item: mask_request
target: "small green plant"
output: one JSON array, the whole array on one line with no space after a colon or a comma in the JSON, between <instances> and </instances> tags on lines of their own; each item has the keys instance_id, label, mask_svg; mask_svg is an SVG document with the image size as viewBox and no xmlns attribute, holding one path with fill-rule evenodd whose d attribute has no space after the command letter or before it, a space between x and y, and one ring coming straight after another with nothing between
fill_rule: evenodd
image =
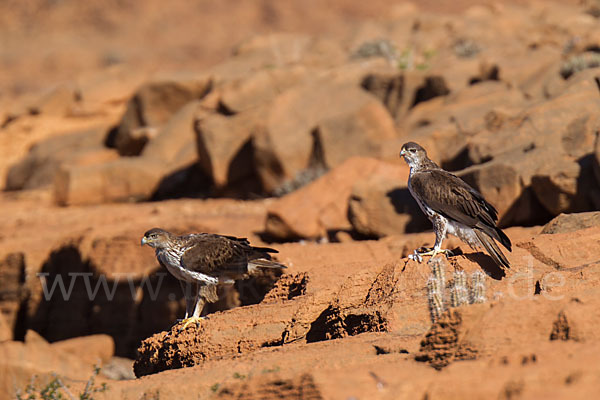
<instances>
[{"instance_id":1,"label":"small green plant","mask_svg":"<svg viewBox=\"0 0 600 400\"><path fill-rule=\"evenodd\" d=\"M99 366L95 366L94 371L92 375L88 380L85 387L84 392L79 395L80 400L93 400L92 394L106 391L107 387L106 383L102 383L99 387L94 387L95 383L95 379L101 370Z\"/></svg>"},{"instance_id":2,"label":"small green plant","mask_svg":"<svg viewBox=\"0 0 600 400\"><path fill-rule=\"evenodd\" d=\"M34 376L32 379L31 383L26 386L24 395L19 389L16 394L17 400L34 400L38 399L49 400L54 400L65 399L61 391L62 385L60 381L56 376L45 385L44 387L37 389L35 385L35 381L36 377ZM72 398L72 394L68 397Z\"/></svg>"},{"instance_id":3,"label":"small green plant","mask_svg":"<svg viewBox=\"0 0 600 400\"><path fill-rule=\"evenodd\" d=\"M53 374L53 378L46 384L38 388L36 384L37 376L33 376L30 382L23 391L17 389L16 394L17 400L61 400L66 399L73 400L77 398L80 400L94 400L93 394L103 392L109 389L105 382L98 387L95 386L95 379L101 369L95 365L93 373L87 382L83 392L75 396L56 374Z\"/></svg>"},{"instance_id":4,"label":"small green plant","mask_svg":"<svg viewBox=\"0 0 600 400\"><path fill-rule=\"evenodd\" d=\"M385 58L391 65L396 67L401 70L426 70L430 68L432 58L438 53L433 49L426 49L422 51L418 51L411 48L406 48L400 52L391 40L380 38L362 43L350 56L351 59L361 59L377 57Z\"/></svg>"},{"instance_id":5,"label":"small green plant","mask_svg":"<svg viewBox=\"0 0 600 400\"><path fill-rule=\"evenodd\" d=\"M213 384L210 388L210 390L214 393L216 393L218 390L220 386L220 384L218 383Z\"/></svg>"},{"instance_id":6,"label":"small green plant","mask_svg":"<svg viewBox=\"0 0 600 400\"><path fill-rule=\"evenodd\" d=\"M238 379L245 379L246 377L246 375L241 374L237 372L236 371L233 375L233 378Z\"/></svg>"},{"instance_id":7,"label":"small green plant","mask_svg":"<svg viewBox=\"0 0 600 400\"><path fill-rule=\"evenodd\" d=\"M269 373L275 373L280 371L280 367L278 366L273 367L275 368L266 368L262 370L263 375L264 374Z\"/></svg>"},{"instance_id":8,"label":"small green plant","mask_svg":"<svg viewBox=\"0 0 600 400\"><path fill-rule=\"evenodd\" d=\"M397 60L397 67L401 70L412 70L414 69L422 71L429 69L431 66L431 59L438 53L432 49L425 50L419 54L411 49L404 49L400 54Z\"/></svg>"}]
</instances>

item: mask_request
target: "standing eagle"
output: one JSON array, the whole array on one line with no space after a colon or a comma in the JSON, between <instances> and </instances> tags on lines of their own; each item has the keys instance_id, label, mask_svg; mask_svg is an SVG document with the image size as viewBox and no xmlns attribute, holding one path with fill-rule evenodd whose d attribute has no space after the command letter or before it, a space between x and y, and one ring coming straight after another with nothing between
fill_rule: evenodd
<instances>
[{"instance_id":1,"label":"standing eagle","mask_svg":"<svg viewBox=\"0 0 600 400\"><path fill-rule=\"evenodd\" d=\"M217 284L233 284L234 280L247 278L260 268L286 268L285 266L272 260L270 253L278 253L275 249L250 246L248 239L204 233L200 233L177 236L158 228L153 228L145 233L141 241L142 246L146 244L154 248L158 262L180 281L186 300L186 310L183 329L191 322L199 322L202 318L200 314L206 302L218 302ZM186 290L187 285L191 285L192 290Z\"/></svg>"},{"instance_id":2,"label":"standing eagle","mask_svg":"<svg viewBox=\"0 0 600 400\"><path fill-rule=\"evenodd\" d=\"M429 251L421 253L415 252L416 258L420 260L420 256L425 255L435 256L440 253L450 252L440 248L447 233L453 234L469 245L473 250L482 246L495 262L501 267L509 268L510 264L496 243L496 240L511 252L511 242L504 232L497 227L497 210L484 199L482 195L458 177L442 169L429 159L424 148L413 142L408 142L402 146L400 154L410 167L410 173L408 181L408 188L417 203L433 224L436 237L434 247Z\"/></svg>"}]
</instances>

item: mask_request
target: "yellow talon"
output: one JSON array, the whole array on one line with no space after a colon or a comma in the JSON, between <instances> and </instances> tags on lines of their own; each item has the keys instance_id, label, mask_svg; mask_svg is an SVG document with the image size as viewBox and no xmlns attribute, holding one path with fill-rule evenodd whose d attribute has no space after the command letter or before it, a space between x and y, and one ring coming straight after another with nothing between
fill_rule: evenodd
<instances>
[{"instance_id":1,"label":"yellow talon","mask_svg":"<svg viewBox=\"0 0 600 400\"><path fill-rule=\"evenodd\" d=\"M421 256L431 256L432 258L436 256L437 254L441 254L452 255L452 253L450 250L444 249L432 249L432 250L425 252L421 253L417 253Z\"/></svg>"},{"instance_id":2,"label":"yellow talon","mask_svg":"<svg viewBox=\"0 0 600 400\"><path fill-rule=\"evenodd\" d=\"M180 321L184 323L182 327L180 329L179 327L179 332L181 332L185 330L189 324L194 323L195 323L197 327L199 326L201 321L207 319L203 317L197 317L193 316L188 318L181 320L183 321Z\"/></svg>"}]
</instances>

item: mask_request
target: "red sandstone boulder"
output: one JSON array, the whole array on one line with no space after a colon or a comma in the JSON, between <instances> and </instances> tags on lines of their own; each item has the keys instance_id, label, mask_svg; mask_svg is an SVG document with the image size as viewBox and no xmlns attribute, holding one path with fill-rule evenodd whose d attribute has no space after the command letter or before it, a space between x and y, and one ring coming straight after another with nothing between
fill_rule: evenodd
<instances>
[{"instance_id":1,"label":"red sandstone boulder","mask_svg":"<svg viewBox=\"0 0 600 400\"><path fill-rule=\"evenodd\" d=\"M6 190L12 190L31 189L45 187L51 185L58 170L64 165L93 164L116 159L117 155L113 150L104 148L104 139L107 128L103 126L86 131L57 136L44 140L34 145L26 156L18 163L12 166L6 176Z\"/></svg>"},{"instance_id":2,"label":"red sandstone boulder","mask_svg":"<svg viewBox=\"0 0 600 400\"><path fill-rule=\"evenodd\" d=\"M29 107L29 113L36 115L41 114L62 117L66 116L73 112L77 102L80 100L80 95L78 89L72 85L60 85L50 91L41 97L39 100Z\"/></svg>"},{"instance_id":3,"label":"red sandstone boulder","mask_svg":"<svg viewBox=\"0 0 600 400\"><path fill-rule=\"evenodd\" d=\"M173 169L191 162L196 158L185 157L189 149L194 147L194 125L196 116L200 108L200 102L196 101L191 101L176 112L164 123L154 136L144 148L140 157L150 160L154 160L168 164Z\"/></svg>"},{"instance_id":4,"label":"red sandstone boulder","mask_svg":"<svg viewBox=\"0 0 600 400\"><path fill-rule=\"evenodd\" d=\"M419 208L407 188L408 168L404 165L385 164L383 162L374 175L359 179L354 183L349 200L348 213L351 224L358 233L371 237L380 237L407 232L421 231L430 228L431 224Z\"/></svg>"},{"instance_id":5,"label":"red sandstone boulder","mask_svg":"<svg viewBox=\"0 0 600 400\"><path fill-rule=\"evenodd\" d=\"M0 314L0 343L2 342L9 341L13 339L13 332L8 324L5 320L4 314Z\"/></svg>"},{"instance_id":6,"label":"red sandstone boulder","mask_svg":"<svg viewBox=\"0 0 600 400\"><path fill-rule=\"evenodd\" d=\"M309 239L315 239L326 237L327 231L349 229L350 225L348 218L348 203L354 183L358 180L376 175L388 168L386 163L372 159L356 157L348 160L314 182L277 200L269 207L265 225L265 233L279 239L291 240L304 238Z\"/></svg>"},{"instance_id":7,"label":"red sandstone boulder","mask_svg":"<svg viewBox=\"0 0 600 400\"><path fill-rule=\"evenodd\" d=\"M202 99L211 89L212 83L211 77L204 75L198 76L174 76L148 83L139 88L129 102L112 143L119 153L126 156L139 155L150 138L146 133L139 128L150 128L157 129L166 122L180 109L190 101Z\"/></svg>"},{"instance_id":8,"label":"red sandstone boulder","mask_svg":"<svg viewBox=\"0 0 600 400\"><path fill-rule=\"evenodd\" d=\"M554 218L543 227L541 233L546 234L564 233L571 232L591 227L600 225L600 211L591 211L593 212L588 212L565 214L561 214Z\"/></svg>"},{"instance_id":9,"label":"red sandstone boulder","mask_svg":"<svg viewBox=\"0 0 600 400\"><path fill-rule=\"evenodd\" d=\"M75 380L86 382L92 376L94 364L101 366L103 360L112 355L112 340L103 336L73 339L79 344L67 342L62 343L50 344L34 331L28 331L24 342L11 341L0 343L0 352L4 355L0 360L0 391L4 394L10 394L12 399L18 390L23 394L27 385L33 383L38 387L42 388L55 376L68 381ZM86 354L73 354L74 348L78 348L77 352ZM85 342L88 346L81 347Z\"/></svg>"},{"instance_id":10,"label":"red sandstone boulder","mask_svg":"<svg viewBox=\"0 0 600 400\"><path fill-rule=\"evenodd\" d=\"M262 107L257 109L250 110L231 116L225 116L221 114L210 114L197 121L196 128L196 139L199 162L204 172L211 177L215 185L219 188L223 188L228 184L243 179L253 172L254 161L250 142L253 133L257 130L266 114L266 109Z\"/></svg>"},{"instance_id":11,"label":"red sandstone boulder","mask_svg":"<svg viewBox=\"0 0 600 400\"><path fill-rule=\"evenodd\" d=\"M356 154L376 156L379 149L376 141L391 138L394 134L391 118L381 103L374 97L359 88L346 84L332 84L322 81L293 88L278 96L270 110L264 129L260 129L253 137L257 172L266 191L271 192L285 181L292 179L300 172L314 163L323 163L321 151L331 155L332 168L346 158ZM345 129L344 124L351 130L353 136L360 138L360 142L353 146L354 141L338 139ZM325 130L324 136L327 147L320 141L318 131Z\"/></svg>"},{"instance_id":12,"label":"red sandstone boulder","mask_svg":"<svg viewBox=\"0 0 600 400\"><path fill-rule=\"evenodd\" d=\"M260 70L246 77L236 79L230 82L226 82L220 89L220 104L227 112L232 114L241 112L255 108L271 102L276 96L305 79L308 73L306 67L299 65L293 65L289 67L272 68Z\"/></svg>"},{"instance_id":13,"label":"red sandstone boulder","mask_svg":"<svg viewBox=\"0 0 600 400\"><path fill-rule=\"evenodd\" d=\"M2 256L0 260L0 316L2 320L0 323L0 340L11 340L14 334L20 336L24 334L23 321L19 321L19 315L22 311L23 305L28 296L28 290L25 284L26 271L25 264L25 254L18 252L14 252Z\"/></svg>"},{"instance_id":14,"label":"red sandstone boulder","mask_svg":"<svg viewBox=\"0 0 600 400\"><path fill-rule=\"evenodd\" d=\"M169 173L166 165L159 161L143 158L121 158L107 163L85 166L67 166L60 169L56 176L54 184L54 197L57 204L65 206L70 205L96 204L108 202L119 202L148 200L157 189L162 177Z\"/></svg>"}]
</instances>

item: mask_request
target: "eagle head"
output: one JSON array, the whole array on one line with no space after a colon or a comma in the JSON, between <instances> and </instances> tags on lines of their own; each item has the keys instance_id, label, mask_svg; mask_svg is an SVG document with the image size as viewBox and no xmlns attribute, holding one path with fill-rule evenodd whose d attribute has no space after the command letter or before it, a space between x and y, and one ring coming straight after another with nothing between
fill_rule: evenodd
<instances>
[{"instance_id":1,"label":"eagle head","mask_svg":"<svg viewBox=\"0 0 600 400\"><path fill-rule=\"evenodd\" d=\"M158 228L154 228L146 231L141 241L142 246L146 244L154 248L164 248L169 244L171 235L170 233L162 229Z\"/></svg>"},{"instance_id":2,"label":"eagle head","mask_svg":"<svg viewBox=\"0 0 600 400\"><path fill-rule=\"evenodd\" d=\"M418 144L414 142L406 142L402 147L399 155L404 158L404 159L411 168L420 166L425 160L428 160L427 154L425 149Z\"/></svg>"}]
</instances>

